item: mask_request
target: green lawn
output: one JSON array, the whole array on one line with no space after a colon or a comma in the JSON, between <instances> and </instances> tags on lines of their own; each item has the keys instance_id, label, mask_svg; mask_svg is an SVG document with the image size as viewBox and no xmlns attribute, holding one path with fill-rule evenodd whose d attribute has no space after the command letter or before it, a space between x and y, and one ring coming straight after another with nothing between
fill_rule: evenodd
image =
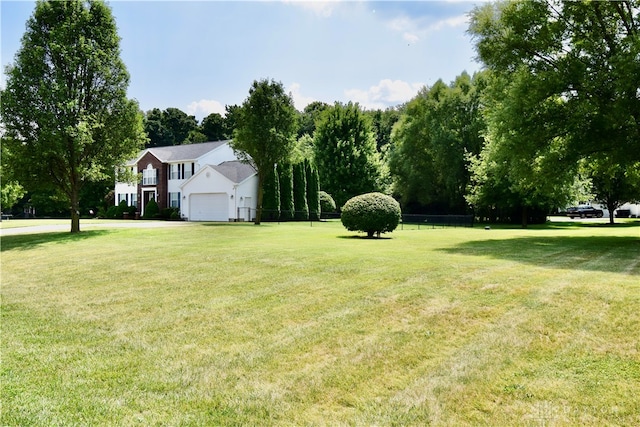
<instances>
[{"instance_id":1,"label":"green lawn","mask_svg":"<svg viewBox=\"0 0 640 427\"><path fill-rule=\"evenodd\" d=\"M632 221L614 227L564 222L525 230L498 227L401 229L378 240L355 238L337 223L262 224L199 224L161 229L91 229L80 234L54 233L9 236L1 238L2 300L1 426L126 425L288 425L414 425L571 426L640 425L640 222Z\"/></svg>"}]
</instances>

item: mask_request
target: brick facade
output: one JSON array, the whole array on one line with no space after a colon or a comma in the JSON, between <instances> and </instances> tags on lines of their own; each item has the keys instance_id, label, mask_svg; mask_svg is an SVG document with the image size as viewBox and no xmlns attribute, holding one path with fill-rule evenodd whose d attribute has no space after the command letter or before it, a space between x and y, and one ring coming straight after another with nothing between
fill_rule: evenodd
<instances>
[{"instance_id":1,"label":"brick facade","mask_svg":"<svg viewBox=\"0 0 640 427\"><path fill-rule=\"evenodd\" d=\"M149 152L148 152L137 162L138 172L140 173L150 165L157 170L157 180L155 185L143 185L142 180L138 188L138 200L143 211L147 201L144 197L144 192L155 189L156 193L156 201L160 209L168 208L168 182L168 166L162 162Z\"/></svg>"}]
</instances>

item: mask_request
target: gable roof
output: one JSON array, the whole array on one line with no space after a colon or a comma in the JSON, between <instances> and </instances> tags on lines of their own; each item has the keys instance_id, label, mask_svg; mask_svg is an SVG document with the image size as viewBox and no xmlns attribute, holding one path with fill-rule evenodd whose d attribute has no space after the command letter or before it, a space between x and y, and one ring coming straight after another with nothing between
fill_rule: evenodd
<instances>
[{"instance_id":1,"label":"gable roof","mask_svg":"<svg viewBox=\"0 0 640 427\"><path fill-rule=\"evenodd\" d=\"M225 144L229 144L230 140L221 140L202 143L180 145L148 148L143 150L134 158L127 161L124 165L131 166L135 166L145 154L150 153L162 163L184 161L193 161Z\"/></svg>"},{"instance_id":2,"label":"gable roof","mask_svg":"<svg viewBox=\"0 0 640 427\"><path fill-rule=\"evenodd\" d=\"M252 165L239 161L227 161L217 165L209 165L214 169L234 183L240 183L257 173L256 170Z\"/></svg>"},{"instance_id":3,"label":"gable roof","mask_svg":"<svg viewBox=\"0 0 640 427\"><path fill-rule=\"evenodd\" d=\"M159 160L164 163L175 161L184 161L195 160L213 150L225 144L228 144L230 140L224 140L222 141L217 141L201 143L149 148L147 151L154 155Z\"/></svg>"}]
</instances>

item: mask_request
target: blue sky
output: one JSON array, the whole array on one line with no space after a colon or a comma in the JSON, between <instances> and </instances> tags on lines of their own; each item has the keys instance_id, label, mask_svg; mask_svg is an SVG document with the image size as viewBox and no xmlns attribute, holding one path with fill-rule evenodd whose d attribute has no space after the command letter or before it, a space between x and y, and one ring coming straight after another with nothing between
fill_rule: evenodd
<instances>
[{"instance_id":1,"label":"blue sky","mask_svg":"<svg viewBox=\"0 0 640 427\"><path fill-rule=\"evenodd\" d=\"M298 109L316 100L328 103L354 101L368 108L383 108L400 104L412 98L423 85L431 86L439 78L448 83L463 71L473 73L481 68L475 60L472 41L467 34L467 15L477 2L452 0L448 1L369 2L355 1L284 1L108 1L116 20L121 41L121 55L131 76L129 97L137 99L142 109L176 107L200 119L212 112L224 113L224 106L243 102L253 81L264 77L280 81L291 94ZM2 69L12 61L36 2L0 0Z\"/></svg>"}]
</instances>

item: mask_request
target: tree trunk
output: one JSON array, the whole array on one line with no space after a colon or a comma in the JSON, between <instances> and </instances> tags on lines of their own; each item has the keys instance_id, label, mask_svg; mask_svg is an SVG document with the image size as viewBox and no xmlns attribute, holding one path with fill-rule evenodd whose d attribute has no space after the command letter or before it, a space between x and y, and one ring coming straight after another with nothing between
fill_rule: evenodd
<instances>
[{"instance_id":1,"label":"tree trunk","mask_svg":"<svg viewBox=\"0 0 640 427\"><path fill-rule=\"evenodd\" d=\"M614 216L615 210L618 206L617 203L612 202L608 200L606 204L609 211L609 224L613 225L614 223Z\"/></svg>"},{"instance_id":2,"label":"tree trunk","mask_svg":"<svg viewBox=\"0 0 640 427\"><path fill-rule=\"evenodd\" d=\"M71 233L80 233L80 220L79 203L79 199L78 190L74 188L72 191L71 200L71 209L70 207L71 215Z\"/></svg>"},{"instance_id":3,"label":"tree trunk","mask_svg":"<svg viewBox=\"0 0 640 427\"><path fill-rule=\"evenodd\" d=\"M264 190L263 192L264 178L264 171L258 170L258 187L257 204L256 215L254 223L256 225L261 225L262 208L263 202L263 198Z\"/></svg>"}]
</instances>

